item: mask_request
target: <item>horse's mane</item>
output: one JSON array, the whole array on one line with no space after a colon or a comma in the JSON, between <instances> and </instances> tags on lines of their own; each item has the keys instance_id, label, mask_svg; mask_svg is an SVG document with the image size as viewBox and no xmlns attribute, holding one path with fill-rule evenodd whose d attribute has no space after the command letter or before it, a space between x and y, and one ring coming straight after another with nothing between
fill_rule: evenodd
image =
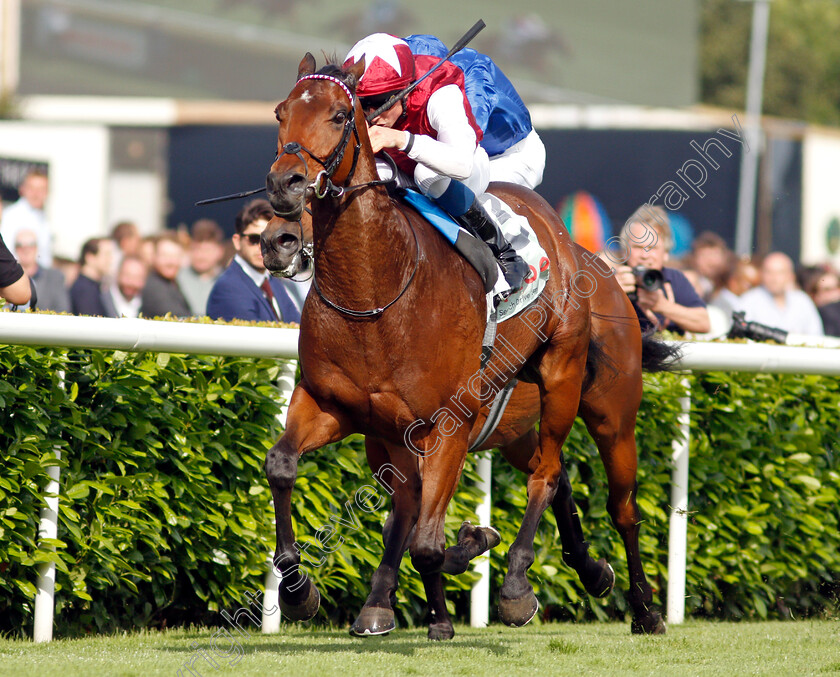
<instances>
[{"instance_id":1,"label":"horse's mane","mask_svg":"<svg viewBox=\"0 0 840 677\"><path fill-rule=\"evenodd\" d=\"M354 91L358 84L357 79L350 73L344 70L342 64L339 63L335 54L329 56L325 54L327 62L323 67L316 71L317 74L334 77L342 82Z\"/></svg>"}]
</instances>

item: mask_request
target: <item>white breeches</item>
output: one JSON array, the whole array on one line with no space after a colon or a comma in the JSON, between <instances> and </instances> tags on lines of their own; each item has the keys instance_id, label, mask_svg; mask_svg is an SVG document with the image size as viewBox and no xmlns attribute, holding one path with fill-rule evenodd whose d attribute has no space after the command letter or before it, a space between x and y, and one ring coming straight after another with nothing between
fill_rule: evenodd
<instances>
[{"instance_id":1,"label":"white breeches","mask_svg":"<svg viewBox=\"0 0 840 677\"><path fill-rule=\"evenodd\" d=\"M450 184L451 178L437 173L424 165L418 163L414 172L414 180L421 193L434 199L443 194ZM474 154L472 171L469 177L461 181L477 195L484 193L490 181L490 161L485 150L478 145Z\"/></svg>"},{"instance_id":2,"label":"white breeches","mask_svg":"<svg viewBox=\"0 0 840 677\"><path fill-rule=\"evenodd\" d=\"M490 158L482 147L478 146L475 153L472 172L463 182L477 195L483 194L491 181L504 181L534 189L542 182L546 159L546 150L536 130L532 130L526 137L501 154ZM443 194L451 181L449 177L443 176L423 165L418 163L415 169L413 182L403 175L398 182L402 186L409 186L413 183L422 193L432 198L436 198ZM376 160L381 178L390 175L383 161Z\"/></svg>"},{"instance_id":3,"label":"white breeches","mask_svg":"<svg viewBox=\"0 0 840 677\"><path fill-rule=\"evenodd\" d=\"M546 150L536 130L532 129L530 133L523 139L509 148L502 154L490 158L490 181L506 181L533 189L541 183L546 161Z\"/></svg>"}]
</instances>

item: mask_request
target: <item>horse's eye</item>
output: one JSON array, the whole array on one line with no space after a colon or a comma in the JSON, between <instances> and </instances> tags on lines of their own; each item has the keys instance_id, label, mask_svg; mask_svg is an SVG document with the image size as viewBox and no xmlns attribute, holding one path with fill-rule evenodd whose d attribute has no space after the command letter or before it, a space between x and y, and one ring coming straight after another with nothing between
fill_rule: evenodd
<instances>
[{"instance_id":1,"label":"horse's eye","mask_svg":"<svg viewBox=\"0 0 840 677\"><path fill-rule=\"evenodd\" d=\"M347 113L343 111L339 111L334 117L333 121L337 123L344 123L347 118Z\"/></svg>"}]
</instances>

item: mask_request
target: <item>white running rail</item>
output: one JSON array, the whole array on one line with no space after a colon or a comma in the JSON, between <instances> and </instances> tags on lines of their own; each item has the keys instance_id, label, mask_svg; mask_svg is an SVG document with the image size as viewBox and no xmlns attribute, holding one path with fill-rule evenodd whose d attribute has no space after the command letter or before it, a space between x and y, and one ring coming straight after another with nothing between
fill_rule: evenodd
<instances>
[{"instance_id":1,"label":"white running rail","mask_svg":"<svg viewBox=\"0 0 840 677\"><path fill-rule=\"evenodd\" d=\"M0 343L60 347L84 347L138 352L147 351L216 355L268 357L290 360L297 359L298 329L270 328L128 319L118 319L14 313L3 313L0 317ZM683 357L678 367L686 371L793 373L840 376L840 349L840 339L790 335L786 346L749 343L682 343ZM688 486L688 467L690 396L686 381L686 394L681 400L682 412L680 424L684 439L674 441L669 546L669 577L667 615L669 623L678 624L684 620ZM54 565L47 565L40 573L36 602L34 641L51 641L54 604L52 594L55 574ZM478 563L482 578L474 586L471 604L471 626L482 627L487 624L489 616L489 563L486 557ZM50 499L41 516L42 536L56 537L57 499ZM490 488L493 467L486 456L477 464L482 487ZM483 525L490 517L490 500L488 490L477 510ZM293 385L289 370L283 370L284 396L287 402ZM58 485L57 467L52 466L48 490L52 492ZM276 630L277 617L264 631ZM274 576L269 573L269 582L275 585Z\"/></svg>"}]
</instances>

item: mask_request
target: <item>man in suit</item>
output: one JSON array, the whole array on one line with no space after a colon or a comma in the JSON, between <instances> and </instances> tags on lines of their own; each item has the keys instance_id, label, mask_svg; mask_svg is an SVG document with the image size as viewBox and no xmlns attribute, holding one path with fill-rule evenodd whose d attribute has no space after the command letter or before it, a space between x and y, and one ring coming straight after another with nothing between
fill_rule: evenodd
<instances>
[{"instance_id":1,"label":"man in suit","mask_svg":"<svg viewBox=\"0 0 840 677\"><path fill-rule=\"evenodd\" d=\"M236 253L229 267L223 272L214 285L207 302L207 315L212 318L229 320L236 319L273 322L300 322L300 313L281 280L271 277L265 268L260 245L260 235L274 214L269 202L260 198L249 203L238 213L235 223L236 233L231 237Z\"/></svg>"}]
</instances>

